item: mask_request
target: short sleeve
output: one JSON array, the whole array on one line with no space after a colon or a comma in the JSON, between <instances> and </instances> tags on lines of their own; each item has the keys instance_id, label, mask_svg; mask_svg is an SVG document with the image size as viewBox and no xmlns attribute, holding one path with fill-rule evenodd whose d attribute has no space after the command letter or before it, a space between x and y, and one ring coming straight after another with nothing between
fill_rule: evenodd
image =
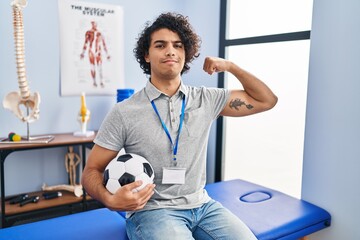
<instances>
[{"instance_id":1,"label":"short sleeve","mask_svg":"<svg viewBox=\"0 0 360 240\"><path fill-rule=\"evenodd\" d=\"M230 91L228 89L218 88L203 88L203 95L204 97L211 107L210 108L212 112L212 119L216 119L224 108L228 99L230 95Z\"/></svg>"},{"instance_id":2,"label":"short sleeve","mask_svg":"<svg viewBox=\"0 0 360 240\"><path fill-rule=\"evenodd\" d=\"M125 129L126 127L118 107L116 104L111 111L107 115L101 125L95 139L94 138L94 143L102 147L115 151L120 151L124 147L125 137Z\"/></svg>"}]
</instances>

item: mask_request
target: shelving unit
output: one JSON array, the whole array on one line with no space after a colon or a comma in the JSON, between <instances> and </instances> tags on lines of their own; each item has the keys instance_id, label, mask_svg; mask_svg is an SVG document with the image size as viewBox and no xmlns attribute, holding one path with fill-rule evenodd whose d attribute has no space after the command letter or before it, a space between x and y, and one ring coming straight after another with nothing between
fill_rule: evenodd
<instances>
[{"instance_id":1,"label":"shelving unit","mask_svg":"<svg viewBox=\"0 0 360 240\"><path fill-rule=\"evenodd\" d=\"M24 206L20 207L19 204L11 204L7 201L5 201L5 179L4 175L5 169L5 161L8 155L17 151L27 151L37 149L41 149L61 147L72 146L78 146L81 148L82 158L82 166L84 167L86 163L86 148L92 148L94 136L88 137L76 137L71 133L67 133L63 134L53 134L53 140L47 143L0 143L0 179L1 183L0 187L1 199L1 226L2 228L27 222L54 217L88 210L101 207L101 204L93 200L84 192L83 197L76 197L72 192L62 191L63 196L53 199L46 200L42 198L42 192L36 192L26 193L30 196L40 196L39 202L32 204L28 204Z\"/></svg>"}]
</instances>

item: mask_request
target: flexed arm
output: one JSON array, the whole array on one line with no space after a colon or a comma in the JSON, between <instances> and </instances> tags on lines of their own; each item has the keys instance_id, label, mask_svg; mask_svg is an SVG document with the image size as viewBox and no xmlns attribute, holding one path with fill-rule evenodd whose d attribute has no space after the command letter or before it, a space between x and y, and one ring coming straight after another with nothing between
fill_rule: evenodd
<instances>
[{"instance_id":1,"label":"flexed arm","mask_svg":"<svg viewBox=\"0 0 360 240\"><path fill-rule=\"evenodd\" d=\"M231 116L236 117L249 115L261 112L268 110L272 108L276 105L277 101L277 97L265 83L252 74L241 68L231 61L220 58L212 57L206 57L203 68L206 73L212 74L216 72L228 72L234 75L239 81L243 87L243 89L231 90L231 94L225 107L221 113L222 116Z\"/></svg>"}]
</instances>

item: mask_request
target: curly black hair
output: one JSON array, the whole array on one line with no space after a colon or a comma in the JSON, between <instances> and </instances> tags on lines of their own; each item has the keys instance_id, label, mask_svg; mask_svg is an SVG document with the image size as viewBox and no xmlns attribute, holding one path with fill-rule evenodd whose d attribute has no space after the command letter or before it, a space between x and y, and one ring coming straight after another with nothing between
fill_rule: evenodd
<instances>
[{"instance_id":1,"label":"curly black hair","mask_svg":"<svg viewBox=\"0 0 360 240\"><path fill-rule=\"evenodd\" d=\"M186 72L190 69L189 63L190 63L196 58L200 56L199 52L201 43L201 39L195 32L189 22L187 17L177 13L168 12L160 15L153 23L147 22L143 31L139 35L137 41L136 46L133 51L136 59L145 74L151 74L150 63L145 62L145 55L149 54L149 49L151 41L151 37L152 33L158 30L166 28L178 34L183 45L185 50L185 63L181 73L182 74Z\"/></svg>"}]
</instances>

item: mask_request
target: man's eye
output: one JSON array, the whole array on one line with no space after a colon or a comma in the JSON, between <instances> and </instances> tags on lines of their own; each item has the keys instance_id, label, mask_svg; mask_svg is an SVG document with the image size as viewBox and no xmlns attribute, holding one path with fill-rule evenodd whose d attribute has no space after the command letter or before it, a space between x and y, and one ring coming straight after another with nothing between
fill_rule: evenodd
<instances>
[{"instance_id":1,"label":"man's eye","mask_svg":"<svg viewBox=\"0 0 360 240\"><path fill-rule=\"evenodd\" d=\"M162 44L158 44L160 45L155 45L155 48L163 48L165 46Z\"/></svg>"},{"instance_id":2,"label":"man's eye","mask_svg":"<svg viewBox=\"0 0 360 240\"><path fill-rule=\"evenodd\" d=\"M181 44L176 44L175 47L178 48L182 48L184 46Z\"/></svg>"}]
</instances>

